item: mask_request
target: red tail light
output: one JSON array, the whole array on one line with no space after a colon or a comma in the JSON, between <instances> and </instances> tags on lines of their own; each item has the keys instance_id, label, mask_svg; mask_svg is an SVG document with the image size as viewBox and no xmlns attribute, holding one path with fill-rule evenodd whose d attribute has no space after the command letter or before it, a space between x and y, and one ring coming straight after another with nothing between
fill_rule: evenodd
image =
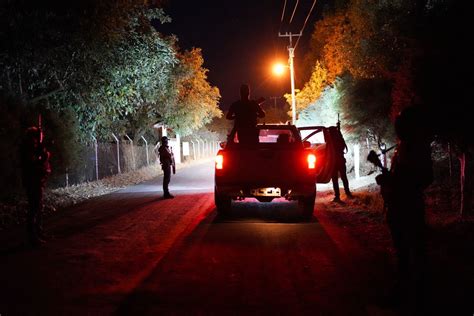
<instances>
[{"instance_id":1,"label":"red tail light","mask_svg":"<svg viewBox=\"0 0 474 316\"><path fill-rule=\"evenodd\" d=\"M222 154L220 154L215 157L215 168L218 169L223 169L223 164L224 158Z\"/></svg>"},{"instance_id":2,"label":"red tail light","mask_svg":"<svg viewBox=\"0 0 474 316\"><path fill-rule=\"evenodd\" d=\"M313 154L308 154L307 158L308 168L311 169L315 169L316 160L316 156Z\"/></svg>"}]
</instances>

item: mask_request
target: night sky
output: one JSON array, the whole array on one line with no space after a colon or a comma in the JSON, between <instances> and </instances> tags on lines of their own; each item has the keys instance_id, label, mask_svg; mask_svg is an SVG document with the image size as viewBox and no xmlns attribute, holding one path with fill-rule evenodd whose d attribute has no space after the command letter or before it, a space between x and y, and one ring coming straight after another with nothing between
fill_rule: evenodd
<instances>
[{"instance_id":1,"label":"night sky","mask_svg":"<svg viewBox=\"0 0 474 316\"><path fill-rule=\"evenodd\" d=\"M223 110L227 110L231 103L239 98L239 88L242 83L249 83L251 87L251 97L255 99L263 97L273 104L271 97L276 96L280 97L291 91L289 73L279 79L271 73L271 65L277 60L287 63L288 57L288 38L278 38L278 32L287 32L298 33L301 29L313 3L313 0L300 0L291 24L289 20L295 6L296 0L287 0L284 22L280 22L285 0L263 1L258 0L226 1L207 0L198 1L170 0L164 7L165 12L172 18L172 22L158 27L159 31L166 35L175 34L179 40L179 46L183 49L198 47L202 49L205 63L204 67L209 69L208 78L211 84L218 87L222 97L220 106ZM295 52L295 65L302 61L314 23L321 14L323 1L319 1L315 7L309 19L301 39ZM283 98L277 102L284 103Z\"/></svg>"}]
</instances>

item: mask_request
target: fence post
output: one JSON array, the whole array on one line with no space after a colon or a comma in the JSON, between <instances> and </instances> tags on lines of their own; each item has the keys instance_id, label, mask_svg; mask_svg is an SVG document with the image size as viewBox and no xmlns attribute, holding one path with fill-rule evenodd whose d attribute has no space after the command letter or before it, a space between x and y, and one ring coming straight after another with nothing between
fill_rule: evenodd
<instances>
[{"instance_id":1,"label":"fence post","mask_svg":"<svg viewBox=\"0 0 474 316\"><path fill-rule=\"evenodd\" d=\"M120 155L119 144L119 140L114 133L111 133L115 140L117 145L117 166L119 175L121 173L120 160Z\"/></svg>"},{"instance_id":2,"label":"fence post","mask_svg":"<svg viewBox=\"0 0 474 316\"><path fill-rule=\"evenodd\" d=\"M130 142L132 155L132 170L136 170L136 166L135 155L133 141L126 133L125 136Z\"/></svg>"},{"instance_id":3,"label":"fence post","mask_svg":"<svg viewBox=\"0 0 474 316\"><path fill-rule=\"evenodd\" d=\"M193 149L193 160L196 160L196 148L195 144L193 140L189 141L191 142Z\"/></svg>"},{"instance_id":4,"label":"fence post","mask_svg":"<svg viewBox=\"0 0 474 316\"><path fill-rule=\"evenodd\" d=\"M355 177L357 180L360 176L360 148L359 144L355 144L353 147L354 153L354 165Z\"/></svg>"},{"instance_id":5,"label":"fence post","mask_svg":"<svg viewBox=\"0 0 474 316\"><path fill-rule=\"evenodd\" d=\"M382 153L383 157L382 163L384 167L387 167L387 158L385 148L386 150L386 145L387 144L383 143L379 145L379 147Z\"/></svg>"},{"instance_id":6,"label":"fence post","mask_svg":"<svg viewBox=\"0 0 474 316\"><path fill-rule=\"evenodd\" d=\"M176 142L177 148L175 148L176 150L174 154L175 154L175 162L176 164L180 164L181 162L181 152L182 154L181 140L180 136L177 132L176 134Z\"/></svg>"},{"instance_id":7,"label":"fence post","mask_svg":"<svg viewBox=\"0 0 474 316\"><path fill-rule=\"evenodd\" d=\"M146 139L145 140L144 136L141 136L141 137L145 143L146 147L146 158L147 164L149 167L149 158L148 147L148 143Z\"/></svg>"},{"instance_id":8,"label":"fence post","mask_svg":"<svg viewBox=\"0 0 474 316\"><path fill-rule=\"evenodd\" d=\"M197 159L201 158L201 153L200 140L198 139L196 139L198 152L197 158L199 158Z\"/></svg>"},{"instance_id":9,"label":"fence post","mask_svg":"<svg viewBox=\"0 0 474 316\"><path fill-rule=\"evenodd\" d=\"M99 180L98 167L98 144L97 140L95 136L92 136L93 142L94 140L95 157L95 166L96 180Z\"/></svg>"}]
</instances>

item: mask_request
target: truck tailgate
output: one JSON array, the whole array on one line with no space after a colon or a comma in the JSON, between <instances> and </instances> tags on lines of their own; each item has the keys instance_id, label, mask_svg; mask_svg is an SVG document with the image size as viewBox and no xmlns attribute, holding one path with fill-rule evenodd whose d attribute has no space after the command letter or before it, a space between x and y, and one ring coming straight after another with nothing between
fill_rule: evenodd
<instances>
[{"instance_id":1,"label":"truck tailgate","mask_svg":"<svg viewBox=\"0 0 474 316\"><path fill-rule=\"evenodd\" d=\"M225 159L225 178L222 182L237 184L273 185L275 186L287 183L292 183L305 181L304 178L307 178L309 173L307 166L306 157L309 152L303 149L289 148L256 148L233 150L226 151Z\"/></svg>"}]
</instances>

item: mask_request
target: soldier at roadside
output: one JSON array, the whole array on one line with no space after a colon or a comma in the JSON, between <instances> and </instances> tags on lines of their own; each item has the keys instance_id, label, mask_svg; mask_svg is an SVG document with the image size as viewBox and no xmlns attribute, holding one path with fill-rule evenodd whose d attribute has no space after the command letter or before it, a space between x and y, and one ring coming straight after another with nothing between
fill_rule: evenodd
<instances>
[{"instance_id":1,"label":"soldier at roadside","mask_svg":"<svg viewBox=\"0 0 474 316\"><path fill-rule=\"evenodd\" d=\"M329 129L329 134L330 134L334 149L334 161L335 165L334 170L332 176L332 180L334 192L335 196L333 200L335 202L341 202L338 178L340 177L342 181L345 193L348 198L352 198L353 196L351 192L349 187L349 183L346 172L346 160L344 156L348 149L342 134L338 128L332 125Z\"/></svg>"},{"instance_id":2,"label":"soldier at roadside","mask_svg":"<svg viewBox=\"0 0 474 316\"><path fill-rule=\"evenodd\" d=\"M168 144L169 140L165 135L161 139L161 146L155 146L155 154L159 160L162 167L163 173L163 191L164 193L163 198L167 199L171 199L175 197L169 192L169 185L171 178L171 172L175 173L175 162L173 153L171 148Z\"/></svg>"},{"instance_id":3,"label":"soldier at roadside","mask_svg":"<svg viewBox=\"0 0 474 316\"><path fill-rule=\"evenodd\" d=\"M45 243L45 233L43 229L43 222L42 218L43 208L43 194L47 178L51 174L50 159L50 153L43 144L43 134L40 128L33 126L26 129L20 148L21 165L22 173L22 181L28 200L27 223L27 235L29 243L33 246L38 246Z\"/></svg>"},{"instance_id":4,"label":"soldier at roadside","mask_svg":"<svg viewBox=\"0 0 474 316\"><path fill-rule=\"evenodd\" d=\"M258 131L256 128L258 118L262 118L265 117L265 113L259 104L265 100L259 99L260 102L250 99L250 87L246 84L242 84L240 88L240 93L241 99L232 104L226 116L227 120L234 120L234 128L237 132L239 142L246 144L258 143Z\"/></svg>"},{"instance_id":5,"label":"soldier at roadside","mask_svg":"<svg viewBox=\"0 0 474 316\"><path fill-rule=\"evenodd\" d=\"M422 125L426 120L423 110L420 106L412 106L403 110L397 117L395 121L395 126L398 142L392 161L389 173L376 178L378 184L382 185L382 192L386 192L384 199L387 210L387 223L390 230L397 257L397 277L392 299L399 301L403 297L408 298L408 306L416 314L423 312L424 304L424 278L426 267L425 233L426 227L425 219L424 190L433 182L433 175L430 144L432 136L428 127Z\"/></svg>"}]
</instances>

